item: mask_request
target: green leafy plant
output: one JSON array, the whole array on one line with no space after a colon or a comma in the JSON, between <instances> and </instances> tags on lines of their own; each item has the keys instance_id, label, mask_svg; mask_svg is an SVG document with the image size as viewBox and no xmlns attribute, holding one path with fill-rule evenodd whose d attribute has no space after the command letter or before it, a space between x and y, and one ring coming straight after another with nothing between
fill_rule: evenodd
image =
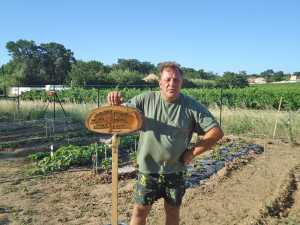
<instances>
[{"instance_id":1,"label":"green leafy plant","mask_svg":"<svg viewBox=\"0 0 300 225\"><path fill-rule=\"evenodd\" d=\"M211 153L211 158L215 160L222 160L223 158L221 155L220 149L221 148L217 147L216 148L215 147Z\"/></svg>"},{"instance_id":2,"label":"green leafy plant","mask_svg":"<svg viewBox=\"0 0 300 225\"><path fill-rule=\"evenodd\" d=\"M104 144L94 144L87 146L76 146L72 145L64 146L60 148L54 152L53 156L41 153L37 153L29 156L28 158L37 162L32 169L31 167L30 173L35 174L46 174L51 172L65 170L73 166L79 166L88 165L92 163L92 156L97 150L99 159L104 158Z\"/></svg>"},{"instance_id":3,"label":"green leafy plant","mask_svg":"<svg viewBox=\"0 0 300 225\"><path fill-rule=\"evenodd\" d=\"M109 173L110 168L111 169L112 160L109 156L109 158L103 159L101 162L102 167L106 173Z\"/></svg>"},{"instance_id":4,"label":"green leafy plant","mask_svg":"<svg viewBox=\"0 0 300 225\"><path fill-rule=\"evenodd\" d=\"M129 156L130 160L136 168L137 166L137 152L135 151L131 152L130 151Z\"/></svg>"},{"instance_id":5,"label":"green leafy plant","mask_svg":"<svg viewBox=\"0 0 300 225\"><path fill-rule=\"evenodd\" d=\"M50 156L50 153L48 152L39 152L32 154L28 156L27 155L27 159L29 159L31 161L37 161L49 156Z\"/></svg>"}]
</instances>

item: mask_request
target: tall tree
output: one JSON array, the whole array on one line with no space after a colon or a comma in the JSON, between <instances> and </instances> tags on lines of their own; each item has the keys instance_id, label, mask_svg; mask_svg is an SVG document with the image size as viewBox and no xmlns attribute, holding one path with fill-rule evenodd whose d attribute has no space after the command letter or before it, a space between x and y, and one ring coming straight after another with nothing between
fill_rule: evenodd
<instances>
[{"instance_id":1,"label":"tall tree","mask_svg":"<svg viewBox=\"0 0 300 225\"><path fill-rule=\"evenodd\" d=\"M142 74L135 71L123 70L112 70L109 74L108 76L117 84L145 84L145 81L143 80L143 76Z\"/></svg>"},{"instance_id":2,"label":"tall tree","mask_svg":"<svg viewBox=\"0 0 300 225\"><path fill-rule=\"evenodd\" d=\"M276 72L275 72L272 78L273 78L272 81L282 81L287 80L289 76L282 71L278 71Z\"/></svg>"},{"instance_id":3,"label":"tall tree","mask_svg":"<svg viewBox=\"0 0 300 225\"><path fill-rule=\"evenodd\" d=\"M72 86L79 86L99 84L108 84L112 83L112 78L109 77L108 74L110 71L110 67L103 65L103 63L96 61L92 61L86 62L79 60L77 62L72 64L72 68L68 76L68 82L72 84Z\"/></svg>"},{"instance_id":4,"label":"tall tree","mask_svg":"<svg viewBox=\"0 0 300 225\"><path fill-rule=\"evenodd\" d=\"M248 86L247 76L236 73L230 72L224 72L223 76L218 79L217 80L217 84L219 87L230 88L243 88L247 86Z\"/></svg>"},{"instance_id":5,"label":"tall tree","mask_svg":"<svg viewBox=\"0 0 300 225\"><path fill-rule=\"evenodd\" d=\"M140 62L139 60L135 59L118 59L118 62L112 66L112 69L119 70L127 70L133 72L138 72L142 74L148 74L155 71L156 69L155 65L154 65L149 62Z\"/></svg>"},{"instance_id":6,"label":"tall tree","mask_svg":"<svg viewBox=\"0 0 300 225\"><path fill-rule=\"evenodd\" d=\"M187 79L198 79L200 78L200 74L195 69L186 67L182 67L182 70L184 74L184 77Z\"/></svg>"},{"instance_id":7,"label":"tall tree","mask_svg":"<svg viewBox=\"0 0 300 225\"><path fill-rule=\"evenodd\" d=\"M12 57L12 61L11 64L18 65L18 70L13 73L9 73L7 74L15 77L9 80L15 79L18 83L25 84L38 84L43 81L40 75L39 77L40 65L40 59L39 48L34 41L19 40L16 42L11 41L6 44L6 48L7 48L9 53Z\"/></svg>"},{"instance_id":8,"label":"tall tree","mask_svg":"<svg viewBox=\"0 0 300 225\"><path fill-rule=\"evenodd\" d=\"M75 59L71 50L67 49L62 45L57 43L51 42L52 43L42 44L40 46L43 72L47 77L46 82L49 83L62 84L66 82L67 75L68 73L71 69L71 63L75 61Z\"/></svg>"},{"instance_id":9,"label":"tall tree","mask_svg":"<svg viewBox=\"0 0 300 225\"><path fill-rule=\"evenodd\" d=\"M300 76L300 72L294 72L293 75L298 76Z\"/></svg>"},{"instance_id":10,"label":"tall tree","mask_svg":"<svg viewBox=\"0 0 300 225\"><path fill-rule=\"evenodd\" d=\"M9 53L12 57L12 60L21 65L20 74L21 72L20 80L22 84L27 85L39 85L52 83L59 84L65 83L68 71L71 69L71 63L75 61L72 51L67 49L62 45L57 43L52 42L46 44L36 45L34 41L19 40L16 42L11 41L6 44Z\"/></svg>"}]
</instances>

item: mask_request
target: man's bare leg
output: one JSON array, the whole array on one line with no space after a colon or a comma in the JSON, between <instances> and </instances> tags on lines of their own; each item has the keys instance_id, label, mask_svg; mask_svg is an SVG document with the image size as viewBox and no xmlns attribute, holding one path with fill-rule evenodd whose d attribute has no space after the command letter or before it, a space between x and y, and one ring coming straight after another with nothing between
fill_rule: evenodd
<instances>
[{"instance_id":1,"label":"man's bare leg","mask_svg":"<svg viewBox=\"0 0 300 225\"><path fill-rule=\"evenodd\" d=\"M164 205L166 216L166 223L164 224L169 225L179 225L179 221L180 209L179 207L176 207L169 204L165 201L164 200Z\"/></svg>"},{"instance_id":2,"label":"man's bare leg","mask_svg":"<svg viewBox=\"0 0 300 225\"><path fill-rule=\"evenodd\" d=\"M145 225L146 223L146 219L150 211L151 207L151 205L142 205L135 203L131 219L130 224L131 225Z\"/></svg>"}]
</instances>

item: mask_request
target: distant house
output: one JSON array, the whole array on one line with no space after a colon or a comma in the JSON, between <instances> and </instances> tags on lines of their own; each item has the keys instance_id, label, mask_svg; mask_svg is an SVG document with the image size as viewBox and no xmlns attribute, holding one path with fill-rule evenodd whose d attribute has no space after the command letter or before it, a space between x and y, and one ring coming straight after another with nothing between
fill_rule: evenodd
<instances>
[{"instance_id":1,"label":"distant house","mask_svg":"<svg viewBox=\"0 0 300 225\"><path fill-rule=\"evenodd\" d=\"M70 89L69 87L62 85L46 85L43 87L10 87L8 91L8 96L18 96L25 92L37 90L42 91L58 91L63 90Z\"/></svg>"},{"instance_id":2,"label":"distant house","mask_svg":"<svg viewBox=\"0 0 300 225\"><path fill-rule=\"evenodd\" d=\"M291 81L300 81L300 75L291 75L290 80Z\"/></svg>"},{"instance_id":3,"label":"distant house","mask_svg":"<svg viewBox=\"0 0 300 225\"><path fill-rule=\"evenodd\" d=\"M45 90L48 91L55 91L53 90L57 91L66 90L71 88L64 85L45 85Z\"/></svg>"},{"instance_id":4,"label":"distant house","mask_svg":"<svg viewBox=\"0 0 300 225\"><path fill-rule=\"evenodd\" d=\"M10 87L8 90L8 96L18 96L25 92L31 91L34 90L45 90L45 88L43 87Z\"/></svg>"},{"instance_id":5,"label":"distant house","mask_svg":"<svg viewBox=\"0 0 300 225\"><path fill-rule=\"evenodd\" d=\"M258 84L265 84L266 83L266 79L262 77L259 77L255 79L255 83Z\"/></svg>"},{"instance_id":6,"label":"distant house","mask_svg":"<svg viewBox=\"0 0 300 225\"><path fill-rule=\"evenodd\" d=\"M265 84L266 82L265 78L261 77L249 77L247 80L249 84Z\"/></svg>"},{"instance_id":7,"label":"distant house","mask_svg":"<svg viewBox=\"0 0 300 225\"><path fill-rule=\"evenodd\" d=\"M249 84L254 84L255 82L256 77L249 77L247 80Z\"/></svg>"},{"instance_id":8,"label":"distant house","mask_svg":"<svg viewBox=\"0 0 300 225\"><path fill-rule=\"evenodd\" d=\"M158 82L159 81L159 77L156 75L152 73L153 74L150 74L144 78L142 79L146 82L150 82L148 83L153 82Z\"/></svg>"}]
</instances>

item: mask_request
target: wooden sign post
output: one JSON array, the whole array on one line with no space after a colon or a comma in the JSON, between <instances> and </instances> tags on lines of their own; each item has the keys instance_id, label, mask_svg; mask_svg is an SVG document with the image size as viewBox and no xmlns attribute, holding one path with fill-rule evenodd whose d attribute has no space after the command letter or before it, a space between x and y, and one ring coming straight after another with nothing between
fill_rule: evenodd
<instances>
[{"instance_id":1,"label":"wooden sign post","mask_svg":"<svg viewBox=\"0 0 300 225\"><path fill-rule=\"evenodd\" d=\"M125 134L130 133L136 131L140 129L142 125L142 117L140 113L134 108L122 106L104 106L91 111L87 118L85 123L87 128L93 132L105 134L112 134L112 212L111 217L112 225L118 225L118 146L120 142L120 137L119 139L118 134Z\"/></svg>"}]
</instances>

